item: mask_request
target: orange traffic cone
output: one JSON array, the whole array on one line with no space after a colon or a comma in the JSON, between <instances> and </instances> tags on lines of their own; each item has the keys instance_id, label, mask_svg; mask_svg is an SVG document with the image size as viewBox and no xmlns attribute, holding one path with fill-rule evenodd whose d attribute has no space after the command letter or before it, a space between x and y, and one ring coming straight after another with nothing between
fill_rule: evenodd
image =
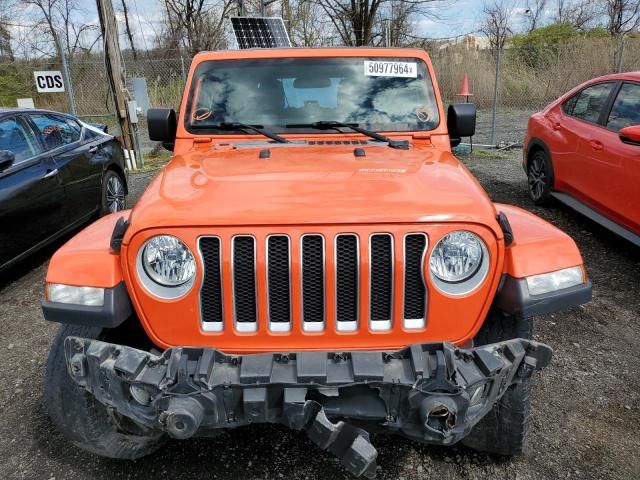
<instances>
[{"instance_id":1,"label":"orange traffic cone","mask_svg":"<svg viewBox=\"0 0 640 480\"><path fill-rule=\"evenodd\" d=\"M462 82L458 93L456 93L456 96L460 96L467 97L467 102L469 97L474 95L470 92L469 87L469 82L468 75L465 71L464 77Z\"/></svg>"}]
</instances>

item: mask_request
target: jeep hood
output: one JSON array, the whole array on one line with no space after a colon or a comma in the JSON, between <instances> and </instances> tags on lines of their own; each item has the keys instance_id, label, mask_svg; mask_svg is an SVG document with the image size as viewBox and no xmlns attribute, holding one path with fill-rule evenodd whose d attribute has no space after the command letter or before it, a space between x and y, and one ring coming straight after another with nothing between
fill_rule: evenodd
<instances>
[{"instance_id":1,"label":"jeep hood","mask_svg":"<svg viewBox=\"0 0 640 480\"><path fill-rule=\"evenodd\" d=\"M308 146L284 145L269 147L270 158L260 158L261 148L243 148L221 151L209 148L196 148L184 155L178 155L157 175L132 212L130 234L142 229L158 227L205 226L397 223L446 222L473 222L491 226L501 236L495 218L494 206L473 176L452 154L432 147L413 147L409 150L392 149L385 146L363 146L366 156L355 157L353 146Z\"/></svg>"}]
</instances>

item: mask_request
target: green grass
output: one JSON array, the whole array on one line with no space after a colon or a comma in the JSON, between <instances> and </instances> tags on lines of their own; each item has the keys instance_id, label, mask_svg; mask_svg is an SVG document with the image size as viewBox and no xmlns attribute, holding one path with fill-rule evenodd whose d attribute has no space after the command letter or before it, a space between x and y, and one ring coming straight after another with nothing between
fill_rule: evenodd
<instances>
[{"instance_id":1,"label":"green grass","mask_svg":"<svg viewBox=\"0 0 640 480\"><path fill-rule=\"evenodd\" d=\"M172 157L172 153L167 151L163 151L158 154L153 156L149 155L144 155L144 167L140 169L132 172L135 173L145 173L158 170L164 167L169 161Z\"/></svg>"},{"instance_id":2,"label":"green grass","mask_svg":"<svg viewBox=\"0 0 640 480\"><path fill-rule=\"evenodd\" d=\"M472 152L463 156L469 157L473 157L487 159L501 160L505 159L510 158L509 153L504 151L491 149L474 148Z\"/></svg>"}]
</instances>

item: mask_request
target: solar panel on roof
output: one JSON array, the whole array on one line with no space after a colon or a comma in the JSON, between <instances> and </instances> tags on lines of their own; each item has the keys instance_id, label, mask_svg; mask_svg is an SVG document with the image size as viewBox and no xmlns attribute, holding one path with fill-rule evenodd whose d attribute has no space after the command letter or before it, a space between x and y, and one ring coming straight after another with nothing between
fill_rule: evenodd
<instances>
[{"instance_id":1,"label":"solar panel on roof","mask_svg":"<svg viewBox=\"0 0 640 480\"><path fill-rule=\"evenodd\" d=\"M289 47L291 46L287 32L282 18L250 17L231 17L231 23L236 40L239 49L256 48L268 48Z\"/></svg>"}]
</instances>

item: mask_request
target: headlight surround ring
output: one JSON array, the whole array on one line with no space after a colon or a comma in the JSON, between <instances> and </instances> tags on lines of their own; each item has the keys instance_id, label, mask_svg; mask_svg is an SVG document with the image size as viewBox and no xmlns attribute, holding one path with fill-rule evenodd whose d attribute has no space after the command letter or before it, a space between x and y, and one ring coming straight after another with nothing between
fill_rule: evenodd
<instances>
[{"instance_id":1,"label":"headlight surround ring","mask_svg":"<svg viewBox=\"0 0 640 480\"><path fill-rule=\"evenodd\" d=\"M433 284L444 293L455 296L465 295L476 289L486 278L489 270L490 260L488 249L484 241L475 233L465 230L457 230L448 233L436 243L429 256L428 269ZM459 271L447 275L443 269L451 269ZM461 270L459 262L464 262L466 257L468 264ZM451 257L458 257L452 262Z\"/></svg>"},{"instance_id":2,"label":"headlight surround ring","mask_svg":"<svg viewBox=\"0 0 640 480\"><path fill-rule=\"evenodd\" d=\"M138 277L146 290L157 297L170 300L180 298L190 291L195 282L196 274L196 262L195 257L187 245L177 237L170 235L156 235L146 240L138 250L136 261L136 269Z\"/></svg>"}]
</instances>

